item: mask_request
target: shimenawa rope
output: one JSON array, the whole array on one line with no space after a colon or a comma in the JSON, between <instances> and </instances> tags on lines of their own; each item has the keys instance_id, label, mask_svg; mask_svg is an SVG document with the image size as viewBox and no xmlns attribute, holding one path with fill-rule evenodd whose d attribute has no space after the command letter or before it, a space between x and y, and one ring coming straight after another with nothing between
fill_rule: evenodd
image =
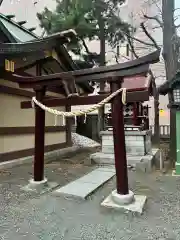
<instances>
[{"instance_id":1,"label":"shimenawa rope","mask_svg":"<svg viewBox=\"0 0 180 240\"><path fill-rule=\"evenodd\" d=\"M126 104L126 90L125 88L121 88L114 92L106 98L97 104L93 105L93 106L86 110L81 110L73 112L67 112L59 111L55 109L50 108L44 105L37 100L36 97L33 97L32 100L32 105L34 108L34 103L40 107L40 108L49 113L53 114L57 116L71 117L75 117L87 114L101 107L106 104L113 98L119 94L121 91L122 93L122 102L125 106Z\"/></svg>"}]
</instances>

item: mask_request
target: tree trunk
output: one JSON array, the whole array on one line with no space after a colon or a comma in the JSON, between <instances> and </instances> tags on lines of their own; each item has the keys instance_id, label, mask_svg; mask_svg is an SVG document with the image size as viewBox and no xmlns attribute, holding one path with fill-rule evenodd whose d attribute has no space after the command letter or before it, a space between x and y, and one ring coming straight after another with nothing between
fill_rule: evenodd
<instances>
[{"instance_id":1,"label":"tree trunk","mask_svg":"<svg viewBox=\"0 0 180 240\"><path fill-rule=\"evenodd\" d=\"M65 0L64 3L64 8L67 15L68 13L68 8L70 3L69 0Z\"/></svg>"},{"instance_id":2,"label":"tree trunk","mask_svg":"<svg viewBox=\"0 0 180 240\"><path fill-rule=\"evenodd\" d=\"M105 25L103 17L100 9L97 9L96 13L97 15L98 23L99 27L99 31L100 49L100 66L104 66L106 64L105 53ZM105 108L104 106L100 108L99 107L98 114L98 129L99 133L104 130L105 126L105 120L104 122L105 114ZM100 93L103 93L104 91L105 84L106 83L102 82L100 84Z\"/></svg>"},{"instance_id":3,"label":"tree trunk","mask_svg":"<svg viewBox=\"0 0 180 240\"><path fill-rule=\"evenodd\" d=\"M160 147L160 133L159 118L159 94L156 87L155 79L153 79L153 87L154 103L154 140L153 144L158 148Z\"/></svg>"},{"instance_id":4,"label":"tree trunk","mask_svg":"<svg viewBox=\"0 0 180 240\"><path fill-rule=\"evenodd\" d=\"M177 56L175 51L174 44L172 44L173 36L175 36L174 15L174 0L162 0L162 8L163 28L163 54L165 62L166 76L167 80L171 80L174 76L176 72L178 66ZM174 127L176 122L175 118L175 114L173 110L170 110L170 160L172 161L176 161L176 128ZM171 96L169 94L169 100L171 100Z\"/></svg>"},{"instance_id":5,"label":"tree trunk","mask_svg":"<svg viewBox=\"0 0 180 240\"><path fill-rule=\"evenodd\" d=\"M175 73L177 69L177 59L175 51L174 46L172 43L173 36L175 36L176 30L175 32L174 19L174 0L168 1L170 0L162 0L162 7L163 27L163 52L165 63L166 70L166 74L167 80L171 80L174 76Z\"/></svg>"}]
</instances>

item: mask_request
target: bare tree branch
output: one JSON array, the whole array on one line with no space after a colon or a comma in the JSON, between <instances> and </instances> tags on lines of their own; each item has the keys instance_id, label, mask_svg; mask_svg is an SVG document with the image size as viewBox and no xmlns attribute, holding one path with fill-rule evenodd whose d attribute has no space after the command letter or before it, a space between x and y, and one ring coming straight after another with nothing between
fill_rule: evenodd
<instances>
[{"instance_id":1,"label":"bare tree branch","mask_svg":"<svg viewBox=\"0 0 180 240\"><path fill-rule=\"evenodd\" d=\"M144 24L145 23L141 23L140 25L142 29L147 36L153 43L155 48L159 50L160 48L157 43L156 41L150 34L147 30Z\"/></svg>"},{"instance_id":2,"label":"bare tree branch","mask_svg":"<svg viewBox=\"0 0 180 240\"><path fill-rule=\"evenodd\" d=\"M179 20L180 14L179 14L175 16L174 17L174 22L178 20Z\"/></svg>"},{"instance_id":3,"label":"bare tree branch","mask_svg":"<svg viewBox=\"0 0 180 240\"><path fill-rule=\"evenodd\" d=\"M174 8L174 12L178 10L180 10L180 8L176 8L175 10Z\"/></svg>"},{"instance_id":4,"label":"bare tree branch","mask_svg":"<svg viewBox=\"0 0 180 240\"><path fill-rule=\"evenodd\" d=\"M136 52L134 48L134 46L130 38L131 37L127 37L127 40L129 45L131 49L131 51L137 59L138 57L139 59L139 57Z\"/></svg>"},{"instance_id":5,"label":"bare tree branch","mask_svg":"<svg viewBox=\"0 0 180 240\"><path fill-rule=\"evenodd\" d=\"M162 16L162 9L160 3L160 1L158 0L153 0L152 3L152 4L156 4L155 5L159 11L159 12Z\"/></svg>"},{"instance_id":6,"label":"bare tree branch","mask_svg":"<svg viewBox=\"0 0 180 240\"><path fill-rule=\"evenodd\" d=\"M149 46L153 47L155 45L150 43L149 43L134 37L130 35L124 31L121 32L124 34L128 39L128 37L133 40L143 44L147 46Z\"/></svg>"},{"instance_id":7,"label":"bare tree branch","mask_svg":"<svg viewBox=\"0 0 180 240\"><path fill-rule=\"evenodd\" d=\"M152 18L152 16L148 16L145 14L144 13L144 18L151 20L154 20L161 26L159 27L163 27L163 24L157 16L153 16Z\"/></svg>"},{"instance_id":8,"label":"bare tree branch","mask_svg":"<svg viewBox=\"0 0 180 240\"><path fill-rule=\"evenodd\" d=\"M91 54L90 53L89 49L84 39L82 38L79 39L81 40L83 45L85 49L87 54Z\"/></svg>"},{"instance_id":9,"label":"bare tree branch","mask_svg":"<svg viewBox=\"0 0 180 240\"><path fill-rule=\"evenodd\" d=\"M106 53L110 53L110 52L114 53L114 58L115 56L116 63L119 63L119 57L118 57L116 52L112 50L111 51L107 51ZM120 54L120 57L124 58L129 61L130 60L132 60L130 58L122 54Z\"/></svg>"},{"instance_id":10,"label":"bare tree branch","mask_svg":"<svg viewBox=\"0 0 180 240\"><path fill-rule=\"evenodd\" d=\"M159 26L155 26L151 28L153 29L153 30L162 28Z\"/></svg>"},{"instance_id":11,"label":"bare tree branch","mask_svg":"<svg viewBox=\"0 0 180 240\"><path fill-rule=\"evenodd\" d=\"M43 38L46 32L46 30L44 29L41 35L41 38Z\"/></svg>"},{"instance_id":12,"label":"bare tree branch","mask_svg":"<svg viewBox=\"0 0 180 240\"><path fill-rule=\"evenodd\" d=\"M162 10L160 5L160 1L158 0L151 0L151 5L154 4L157 8L159 11L160 15L162 15ZM146 1L144 2L149 4L149 0Z\"/></svg>"},{"instance_id":13,"label":"bare tree branch","mask_svg":"<svg viewBox=\"0 0 180 240\"><path fill-rule=\"evenodd\" d=\"M180 26L180 24L179 24L175 26L175 28L179 28Z\"/></svg>"}]
</instances>

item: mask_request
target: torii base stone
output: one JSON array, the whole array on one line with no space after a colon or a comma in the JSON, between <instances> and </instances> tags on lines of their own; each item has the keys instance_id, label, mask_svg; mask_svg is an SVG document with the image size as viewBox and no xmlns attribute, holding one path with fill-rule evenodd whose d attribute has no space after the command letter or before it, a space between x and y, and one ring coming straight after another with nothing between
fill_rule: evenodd
<instances>
[{"instance_id":1,"label":"torii base stone","mask_svg":"<svg viewBox=\"0 0 180 240\"><path fill-rule=\"evenodd\" d=\"M108 208L119 210L126 213L131 212L136 213L141 215L143 212L147 198L146 196L140 195L134 195L134 193L133 192L129 190L129 194L125 195L119 195L115 189L101 204L101 206Z\"/></svg>"}]
</instances>

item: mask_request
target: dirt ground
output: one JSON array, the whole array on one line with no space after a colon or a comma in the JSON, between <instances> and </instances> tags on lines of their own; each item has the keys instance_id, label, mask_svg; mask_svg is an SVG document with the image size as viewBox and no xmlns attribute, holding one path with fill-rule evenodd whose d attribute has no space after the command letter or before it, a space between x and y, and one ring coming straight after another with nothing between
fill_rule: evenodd
<instances>
[{"instance_id":1,"label":"dirt ground","mask_svg":"<svg viewBox=\"0 0 180 240\"><path fill-rule=\"evenodd\" d=\"M89 164L89 155L95 152L97 150L93 149L85 149L87 150L82 150L75 154L70 153L68 156L61 157L58 161L51 161L45 164L44 170L45 174L44 174L48 181L58 183L59 186L62 186L73 180L78 178L84 175L92 170L97 167L95 165ZM33 175L33 164L23 164L23 165L12 168L11 168L4 170L0 170L0 177L1 183L15 183L21 185L26 185Z\"/></svg>"}]
</instances>

